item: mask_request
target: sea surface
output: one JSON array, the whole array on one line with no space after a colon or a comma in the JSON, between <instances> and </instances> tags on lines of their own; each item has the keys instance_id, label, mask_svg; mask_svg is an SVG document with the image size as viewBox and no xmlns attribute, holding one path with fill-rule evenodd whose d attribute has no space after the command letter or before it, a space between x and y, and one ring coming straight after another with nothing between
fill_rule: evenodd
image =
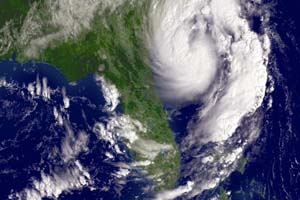
<instances>
[{"instance_id":1,"label":"sea surface","mask_svg":"<svg viewBox=\"0 0 300 200\"><path fill-rule=\"evenodd\" d=\"M76 82L69 83L61 72L54 67L46 63L30 62L21 64L13 59L7 60L0 60L0 177L0 199L23 199L26 192L43 187L48 187L48 194L54 194L62 188L63 192L58 193L59 199L129 199L144 198L143 187L150 182L137 170L129 175L122 178L120 171L121 167L117 163L128 163L133 161L126 146L120 141L115 141L123 153L121 154L111 149L107 141L98 138L93 130L95 123L107 123L107 118L111 117L111 113L107 113L104 108L106 103L101 88L92 74ZM115 114L122 114L122 109L120 105L115 109ZM61 123L55 115L54 108L62 118ZM29 85L34 87L33 94L30 89ZM85 170L90 175L85 175ZM85 138L88 138L86 146ZM34 197L31 193L30 199ZM66 103L66 95L68 103Z\"/></svg>"},{"instance_id":2,"label":"sea surface","mask_svg":"<svg viewBox=\"0 0 300 200\"><path fill-rule=\"evenodd\" d=\"M30 182L34 179L41 180L41 170L46 174L56 170L62 171L69 167L64 164L61 157L53 155L49 157L49 152L53 152L53 146L60 146L66 127L58 125L53 114L53 108L63 106L64 102L62 88L64 88L70 99L70 106L67 113L69 117L70 126L75 132L84 131L89 137L88 151L80 153L77 158L84 167L88 168L93 181L93 186L102 190L94 190L87 186L61 194L60 199L142 199L148 197L143 190L148 183L138 172L134 175L121 181L112 175L118 172L119 167L112 163L106 161L107 143L98 139L92 131L93 125L97 122L103 122L110 115L103 111L105 102L101 89L96 83L93 74L77 82L68 83L65 77L54 67L44 63L30 62L21 64L12 59L10 60L0 60L0 81L4 84L11 84L0 88L0 199L4 199L23 190L30 187ZM260 134L256 141L249 145L244 153L247 163L243 170L236 170L215 189L203 195L198 195L192 199L207 199L219 193L222 189L229 191L229 195L232 200L250 199L259 200L300 200L300 1L294 0L279 0L277 1L265 1L265 5L269 5L270 13L270 37L272 41L272 50L268 68L270 77L267 88L274 88L273 92L267 95L263 104L259 111L263 117ZM185 135L188 123L197 113L201 108L201 104L192 104L176 110L167 108L170 114L169 122L179 144ZM39 81L43 83L43 79L47 79L47 85L52 91L50 99L42 97L33 97L28 90L28 84ZM133 161L129 154L115 157L114 163L121 163ZM259 33L262 29L259 18L252 18L252 29ZM182 173L177 185L184 185L188 179ZM118 144L125 151L129 151L123 143ZM123 112L120 105L116 112ZM182 159L182 167L185 161L186 157Z\"/></svg>"},{"instance_id":3,"label":"sea surface","mask_svg":"<svg viewBox=\"0 0 300 200\"><path fill-rule=\"evenodd\" d=\"M268 88L273 91L266 95L263 105L259 110L263 117L260 134L256 141L250 144L245 151L243 156L248 161L242 170L238 169L236 170L216 188L207 193L207 195L198 195L192 199L209 199L223 190L227 191L228 197L233 200L251 199L260 200L296 200L300 199L300 1L294 0L279 0L277 1L265 1L264 5L270 14L269 27L269 35L271 39L272 47L268 69L269 76ZM186 134L186 128L191 118L201 109L201 105L193 104L175 111L170 109L171 118L170 123L175 132L178 143ZM259 17L254 17L251 21L252 30L258 33L263 33L263 28ZM182 173L178 184L184 185L188 179ZM184 167L184 160L189 158L183 158L182 163ZM240 129L247 128L241 126Z\"/></svg>"}]
</instances>

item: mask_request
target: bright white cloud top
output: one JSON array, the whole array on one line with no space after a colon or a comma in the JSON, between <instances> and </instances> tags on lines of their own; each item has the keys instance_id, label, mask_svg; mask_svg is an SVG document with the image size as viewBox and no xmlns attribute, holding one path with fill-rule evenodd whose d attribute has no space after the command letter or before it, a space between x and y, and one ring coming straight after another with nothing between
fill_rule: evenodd
<instances>
[{"instance_id":1,"label":"bright white cloud top","mask_svg":"<svg viewBox=\"0 0 300 200\"><path fill-rule=\"evenodd\" d=\"M206 90L216 74L218 61L216 49L211 37L208 33L208 25L203 15L199 15L199 7L194 4L202 1L174 1L168 0L166 1L158 1L154 3L151 15L151 42L150 46L152 50L154 64L153 67L162 97L170 102L177 101L183 101L192 100L198 95L202 93Z\"/></svg>"},{"instance_id":2,"label":"bright white cloud top","mask_svg":"<svg viewBox=\"0 0 300 200\"><path fill-rule=\"evenodd\" d=\"M267 35L259 35L251 30L243 12L243 4L236 0L169 0L159 1L153 1L150 13L150 23L148 42L151 53L152 66L157 86L162 97L165 101L177 104L182 104L194 101L204 103L198 115L198 121L190 123L188 136L182 142L183 153L192 146L196 147L194 154L203 159L219 155L220 159L202 163L198 160L189 161L187 169L199 168L188 172L195 180L195 189L193 195L200 193L204 190L213 188L231 172L238 158L242 155L243 149L253 138L260 129L256 126L248 127L246 140L238 142L234 141L233 137L242 120L254 114L261 105L266 92L268 56L270 52L270 42ZM215 143L210 152L198 155L200 148L210 142ZM228 160L226 155L232 155ZM202 176L205 170L206 175Z\"/></svg>"}]
</instances>

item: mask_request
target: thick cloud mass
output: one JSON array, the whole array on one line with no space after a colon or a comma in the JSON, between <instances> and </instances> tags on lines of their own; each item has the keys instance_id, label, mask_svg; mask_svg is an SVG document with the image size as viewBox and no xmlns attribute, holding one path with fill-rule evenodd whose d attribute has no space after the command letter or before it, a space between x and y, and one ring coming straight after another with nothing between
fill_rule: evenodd
<instances>
[{"instance_id":1,"label":"thick cloud mass","mask_svg":"<svg viewBox=\"0 0 300 200\"><path fill-rule=\"evenodd\" d=\"M237 0L168 0L153 2L150 14L150 31L148 40L153 63L152 68L155 75L156 83L162 98L167 102L180 104L192 101L202 102L203 106L197 116L198 120L190 124L187 136L181 142L182 153L196 158L189 161L183 168L183 174L195 182L195 187L192 192L195 196L204 190L213 188L228 175L234 169L237 159L241 157L244 148L256 137L259 130L258 115L252 118L257 124L250 124L246 131L239 131L239 137L244 137L240 141L235 138L236 131L245 117L251 118L263 102L266 90L268 57L270 50L270 42L267 35L259 35L251 30L246 19L248 13L242 13L244 4ZM209 143L215 144L202 154L198 153L202 147ZM213 159L219 157L218 161Z\"/></svg>"},{"instance_id":2,"label":"thick cloud mass","mask_svg":"<svg viewBox=\"0 0 300 200\"><path fill-rule=\"evenodd\" d=\"M265 92L267 77L266 67L269 50L269 41L267 36L261 37L250 30L248 23L241 15L240 3L234 0L213 1L203 0L181 0L177 1L167 0L165 1L155 1L151 15L151 32L149 38L153 62L152 68L155 73L158 87L163 98L168 101L187 102L205 92L205 96L197 101L204 101L205 105L199 116L201 121L196 128L196 132L204 132L200 135L204 141L223 141L229 138L238 126L240 119L248 113L252 113L261 105ZM217 79L216 70L225 71L226 65L226 75Z\"/></svg>"},{"instance_id":3,"label":"thick cloud mass","mask_svg":"<svg viewBox=\"0 0 300 200\"><path fill-rule=\"evenodd\" d=\"M217 70L218 58L216 52L216 47L209 33L209 25L199 7L202 3L198 3L194 1L169 1L155 2L151 15L151 33L150 46L152 50L153 62L153 69L156 75L156 80L158 83L159 91L162 97L169 102L175 102L179 103L192 100L207 89Z\"/></svg>"}]
</instances>

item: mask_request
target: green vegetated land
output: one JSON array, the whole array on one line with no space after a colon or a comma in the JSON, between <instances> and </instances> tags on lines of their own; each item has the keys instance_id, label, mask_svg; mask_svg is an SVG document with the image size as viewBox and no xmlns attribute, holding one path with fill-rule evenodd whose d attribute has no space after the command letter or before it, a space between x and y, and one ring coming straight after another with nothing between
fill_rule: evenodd
<instances>
[{"instance_id":1,"label":"green vegetated land","mask_svg":"<svg viewBox=\"0 0 300 200\"><path fill-rule=\"evenodd\" d=\"M219 200L229 200L229 199L228 195L227 195L225 190L222 188L221 188Z\"/></svg>"},{"instance_id":2,"label":"green vegetated land","mask_svg":"<svg viewBox=\"0 0 300 200\"><path fill-rule=\"evenodd\" d=\"M32 4L32 3L37 0L0 0L0 52L1 58L7 59L11 57L12 52L14 52L13 44L11 47L8 52L5 52L4 56L2 51L1 53L1 48L4 46L8 46L6 42L1 41L3 36L6 41L8 39L7 36L11 39L12 38L17 39L14 37L16 37L15 33L20 31L21 28L25 18ZM1 30L4 27L9 24L9 31L6 31L7 33ZM15 28L13 29L15 30L11 30L11 27ZM7 34L5 38L4 34ZM7 42L10 43L10 41Z\"/></svg>"},{"instance_id":3,"label":"green vegetated land","mask_svg":"<svg viewBox=\"0 0 300 200\"><path fill-rule=\"evenodd\" d=\"M28 14L29 11L34 3L37 3L41 5L46 0L0 0L0 58L5 59L10 59L13 52L16 52L21 49L16 48L19 45L17 41L19 36L25 19ZM5 50L8 45L8 43L10 47L8 50L7 48L7 52L3 52L3 47ZM13 39L14 43L11 43Z\"/></svg>"},{"instance_id":4,"label":"green vegetated land","mask_svg":"<svg viewBox=\"0 0 300 200\"><path fill-rule=\"evenodd\" d=\"M7 22L10 20L13 20L15 24L21 25L23 21L23 20L30 8L31 3L35 0L1 0L0 3L0 27L1 27Z\"/></svg>"},{"instance_id":5,"label":"green vegetated land","mask_svg":"<svg viewBox=\"0 0 300 200\"><path fill-rule=\"evenodd\" d=\"M83 32L78 38L65 41L57 41L41 53L37 60L49 63L57 67L63 72L70 82L78 80L92 73L97 73L102 75L111 82L116 85L121 94L122 107L125 113L142 122L147 127L148 133L140 133L140 136L145 139L150 139L162 144L170 144L174 147L174 151L170 153L161 152L161 155L157 156L153 165L146 167L149 175L163 174L161 178L164 184L159 186L157 190L173 187L177 177L180 161L179 152L172 132L168 124L163 106L155 90L147 57L148 53L142 38L145 16L149 2L145 1L138 1L133 4L127 3L112 13L108 10L94 18L91 31ZM23 3L22 11L28 11L28 4ZM5 10L13 9L11 4L6 4ZM29 3L32 1L11 0L10 2L25 2ZM22 55L17 56L24 62ZM5 18L9 19L9 15ZM0 25L4 23L0 21ZM20 52L17 48L16 52ZM137 159L140 155L136 155Z\"/></svg>"}]
</instances>

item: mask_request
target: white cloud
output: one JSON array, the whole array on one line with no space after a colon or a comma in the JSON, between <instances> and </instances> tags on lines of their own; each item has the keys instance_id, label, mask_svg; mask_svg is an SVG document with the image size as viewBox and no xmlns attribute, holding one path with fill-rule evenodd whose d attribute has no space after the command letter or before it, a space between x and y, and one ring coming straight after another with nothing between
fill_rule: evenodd
<instances>
[{"instance_id":1,"label":"white cloud","mask_svg":"<svg viewBox=\"0 0 300 200\"><path fill-rule=\"evenodd\" d=\"M176 1L169 0L165 1L154 1L153 9L151 13L151 23L149 45L151 51L153 62L152 66L160 94L166 101L174 103L181 103L186 101L195 100L196 97L204 92L209 86L217 71L218 58L215 48L216 48L211 36L207 34L208 30L208 24L204 17L199 12L203 1L196 0L186 1Z\"/></svg>"},{"instance_id":2,"label":"white cloud","mask_svg":"<svg viewBox=\"0 0 300 200\"><path fill-rule=\"evenodd\" d=\"M105 98L106 102L104 109L109 112L113 112L118 105L120 101L119 102L120 94L115 85L111 84L104 79L104 78L97 75L95 77L95 81L96 80L98 85L101 86L104 98Z\"/></svg>"},{"instance_id":3,"label":"white cloud","mask_svg":"<svg viewBox=\"0 0 300 200\"><path fill-rule=\"evenodd\" d=\"M128 176L130 172L131 171L127 168L120 168L119 171L118 171L113 175L118 178L123 178Z\"/></svg>"},{"instance_id":4,"label":"white cloud","mask_svg":"<svg viewBox=\"0 0 300 200\"><path fill-rule=\"evenodd\" d=\"M148 166L152 164L153 164L153 162L148 160L144 160L146 161L137 161L131 164L131 166L136 167L144 166Z\"/></svg>"},{"instance_id":5,"label":"white cloud","mask_svg":"<svg viewBox=\"0 0 300 200\"><path fill-rule=\"evenodd\" d=\"M135 151L139 153L145 158L152 160L154 160L157 155L162 152L169 152L173 150L173 146L169 144L164 144L158 143L152 140L140 139L131 147L135 150Z\"/></svg>"},{"instance_id":6,"label":"white cloud","mask_svg":"<svg viewBox=\"0 0 300 200\"><path fill-rule=\"evenodd\" d=\"M76 136L70 126L67 122L65 122L66 134L63 140L62 139L60 156L63 161L63 165L57 166L52 166L50 173L41 172L41 179L32 178L32 183L27 187L17 193L10 195L10 199L31 200L40 200L45 197L52 198L58 198L62 193L67 191L80 189L86 186L91 186L93 182L88 171L82 165L77 159L78 154L84 151L87 151L88 137L85 132L79 132ZM59 153L54 146L53 152Z\"/></svg>"},{"instance_id":7,"label":"white cloud","mask_svg":"<svg viewBox=\"0 0 300 200\"><path fill-rule=\"evenodd\" d=\"M43 97L43 99L47 101L48 100L51 98L51 93L52 91L50 87L48 87L48 81L46 77L43 77L41 82L39 75L37 75L36 80L35 82L31 83L28 84L26 88L32 97Z\"/></svg>"},{"instance_id":8,"label":"white cloud","mask_svg":"<svg viewBox=\"0 0 300 200\"><path fill-rule=\"evenodd\" d=\"M61 114L55 106L53 108L53 113L55 120L57 120L58 123L61 127L63 124L63 119Z\"/></svg>"},{"instance_id":9,"label":"white cloud","mask_svg":"<svg viewBox=\"0 0 300 200\"><path fill-rule=\"evenodd\" d=\"M76 156L81 152L86 151L88 150L88 146L87 148L89 138L87 134L85 132L81 131L75 136L74 133L69 124L65 123L66 132L66 136L65 137L62 141L61 147L62 155L61 155L64 161L67 162L72 159L76 158Z\"/></svg>"},{"instance_id":10,"label":"white cloud","mask_svg":"<svg viewBox=\"0 0 300 200\"><path fill-rule=\"evenodd\" d=\"M156 75L156 83L163 99L173 103L185 103L191 100L203 103L200 111L197 116L198 120L189 123L188 134L181 142L182 151L187 153L193 159L184 166L183 172L184 176L191 177L195 184L191 196L197 195L206 189L210 189L218 185L220 181L227 177L234 168L237 160L241 157L243 150L248 143L252 141L259 131L259 123L254 124L259 118L248 125L247 130L240 131L246 139L242 142L236 142L232 137L244 118L253 115L263 102L266 91L268 56L270 52L270 41L267 35L258 35L250 29L248 22L243 16L240 1L232 0L180 0L176 1L170 0L160 1L153 1L150 19L149 49L152 54L153 70ZM203 153L199 153L201 147L211 141L217 145L210 148Z\"/></svg>"},{"instance_id":11,"label":"white cloud","mask_svg":"<svg viewBox=\"0 0 300 200\"><path fill-rule=\"evenodd\" d=\"M70 100L66 93L66 90L63 86L62 90L63 102L65 110L66 109L70 107Z\"/></svg>"},{"instance_id":12,"label":"white cloud","mask_svg":"<svg viewBox=\"0 0 300 200\"><path fill-rule=\"evenodd\" d=\"M36 81L36 93L35 91L36 95L40 96L41 94L41 89L42 91L41 86L41 84L39 76L37 76Z\"/></svg>"},{"instance_id":13,"label":"white cloud","mask_svg":"<svg viewBox=\"0 0 300 200\"><path fill-rule=\"evenodd\" d=\"M106 124L100 122L95 124L93 128L93 132L97 135L99 139L107 141L114 150L120 154L124 154L120 151L117 140L123 139L128 148L132 149L137 152L145 158L147 159L154 160L155 158L160 152L173 150L173 146L169 144L164 144L158 143L152 140L148 140L140 138L138 134L142 133L146 133L147 129L138 121L134 119L127 115L121 115L119 116L115 115L110 117Z\"/></svg>"},{"instance_id":14,"label":"white cloud","mask_svg":"<svg viewBox=\"0 0 300 200\"><path fill-rule=\"evenodd\" d=\"M60 40L65 40L71 38L76 38L83 31L89 30L91 27L91 23L96 13L100 13L107 9L112 11L122 4L125 0L113 0L115 1L107 0L48 0L39 4L44 4L38 7L38 3L33 3L32 7L27 15L21 31L18 43L22 44L25 48L24 55L30 58L34 58L38 57L39 53L55 41ZM51 27L54 31L45 33L43 30L45 26Z\"/></svg>"},{"instance_id":15,"label":"white cloud","mask_svg":"<svg viewBox=\"0 0 300 200\"><path fill-rule=\"evenodd\" d=\"M195 0L187 1L185 0L175 1L168 0L163 2L155 1L154 5L154 9L151 14L152 31L150 37L150 47L155 63L153 66L154 73L159 71L159 77L157 83L162 91L163 98L184 102L189 100L204 92L207 92L206 97L198 100L206 103L199 117L202 123L198 123L200 126L195 128L204 141L222 141L228 139L236 129L242 117L249 113L252 113L261 105L265 92L267 77L266 62L269 51L269 41L267 37L261 38L250 30L249 26L246 20L240 17L240 6L238 2L233 0L227 0L220 2L216 0L210 1L203 1ZM221 80L215 84L212 90L206 91L214 76L217 68L223 70L220 61L222 55L228 55L227 60L229 64L229 72L226 77L226 82ZM219 93L221 89L222 95L217 95L217 90ZM189 37L193 36L193 40Z\"/></svg>"},{"instance_id":16,"label":"white cloud","mask_svg":"<svg viewBox=\"0 0 300 200\"><path fill-rule=\"evenodd\" d=\"M117 116L110 118L110 119L107 125L107 129L112 132L116 134L120 137L126 139L131 144L135 142L139 137L138 136L138 132L142 132L144 133L146 132L146 128L144 128L142 124L138 121L131 118L131 117L127 115L123 115L121 116Z\"/></svg>"},{"instance_id":17,"label":"white cloud","mask_svg":"<svg viewBox=\"0 0 300 200\"><path fill-rule=\"evenodd\" d=\"M16 194L10 196L11 200L14 197L21 200L40 200L45 197L52 198L57 198L64 192L71 190L79 189L85 186L92 184L89 173L82 166L79 161L76 161L73 166L52 172L48 175L42 172L41 175L41 180L34 180L31 187L26 188L22 191Z\"/></svg>"},{"instance_id":18,"label":"white cloud","mask_svg":"<svg viewBox=\"0 0 300 200\"><path fill-rule=\"evenodd\" d=\"M35 91L34 85L31 83L29 83L27 89L31 95L32 96L34 96L35 92L34 89Z\"/></svg>"},{"instance_id":19,"label":"white cloud","mask_svg":"<svg viewBox=\"0 0 300 200\"><path fill-rule=\"evenodd\" d=\"M9 49L12 47L14 40L16 36L16 34L14 30L13 29L13 24L14 24L12 20L8 21L7 21L3 27L0 27L0 55L5 55L3 54L8 53Z\"/></svg>"},{"instance_id":20,"label":"white cloud","mask_svg":"<svg viewBox=\"0 0 300 200\"><path fill-rule=\"evenodd\" d=\"M194 185L194 183L189 181L185 186L180 186L177 188L173 190L165 191L160 193L156 196L155 200L172 200L185 194L191 191Z\"/></svg>"},{"instance_id":21,"label":"white cloud","mask_svg":"<svg viewBox=\"0 0 300 200\"><path fill-rule=\"evenodd\" d=\"M50 88L48 88L48 82L47 78L43 77L42 80L42 96L46 99L50 99Z\"/></svg>"},{"instance_id":22,"label":"white cloud","mask_svg":"<svg viewBox=\"0 0 300 200\"><path fill-rule=\"evenodd\" d=\"M104 124L102 123L96 123L93 128L93 132L96 134L99 139L109 142L112 146L113 145L116 143L116 138L115 136L112 132L108 131L107 130Z\"/></svg>"},{"instance_id":23,"label":"white cloud","mask_svg":"<svg viewBox=\"0 0 300 200\"><path fill-rule=\"evenodd\" d=\"M4 78L0 78L0 87L12 88L17 86L15 85L17 84L11 83L13 82L9 82Z\"/></svg>"},{"instance_id":24,"label":"white cloud","mask_svg":"<svg viewBox=\"0 0 300 200\"><path fill-rule=\"evenodd\" d=\"M118 116L116 115L109 118L107 123L106 124L99 122L95 124L93 128L93 132L96 134L99 139L107 141L114 150L119 153L122 154L117 143L118 139L125 139L126 144L130 148L132 144L138 140L139 139L138 134L138 132L145 132L146 130L139 121L135 120L131 118L127 115L122 115Z\"/></svg>"}]
</instances>

